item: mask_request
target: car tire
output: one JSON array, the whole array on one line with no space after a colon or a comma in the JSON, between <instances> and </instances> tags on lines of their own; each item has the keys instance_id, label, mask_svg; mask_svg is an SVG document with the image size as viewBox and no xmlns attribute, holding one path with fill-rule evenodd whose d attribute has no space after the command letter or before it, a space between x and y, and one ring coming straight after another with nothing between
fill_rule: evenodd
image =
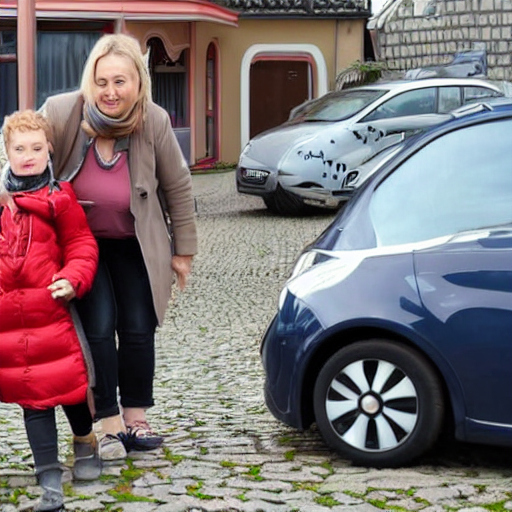
<instances>
[{"instance_id":1,"label":"car tire","mask_svg":"<svg viewBox=\"0 0 512 512\"><path fill-rule=\"evenodd\" d=\"M303 215L308 213L313 209L305 204L301 198L285 190L278 184L275 192L271 195L263 197L264 202L268 210L272 213L284 216L288 216Z\"/></svg>"},{"instance_id":2,"label":"car tire","mask_svg":"<svg viewBox=\"0 0 512 512\"><path fill-rule=\"evenodd\" d=\"M338 351L328 360L319 373L314 387L314 409L317 426L326 443L343 457L358 465L374 467L395 467L409 463L431 447L438 437L443 424L444 404L442 388L438 377L427 360L415 350L402 344L387 340L373 339L354 343Z\"/></svg>"}]
</instances>

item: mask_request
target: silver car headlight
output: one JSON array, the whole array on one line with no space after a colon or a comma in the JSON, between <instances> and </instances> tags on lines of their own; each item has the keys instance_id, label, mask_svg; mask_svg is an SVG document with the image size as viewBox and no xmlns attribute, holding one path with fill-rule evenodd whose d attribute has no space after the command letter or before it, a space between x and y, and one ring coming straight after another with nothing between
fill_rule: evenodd
<instances>
[{"instance_id":1,"label":"silver car headlight","mask_svg":"<svg viewBox=\"0 0 512 512\"><path fill-rule=\"evenodd\" d=\"M296 277L310 268L315 264L315 260L317 255L317 251L309 251L302 254L298 259L293 269L291 274L290 279L292 279Z\"/></svg>"},{"instance_id":2,"label":"silver car headlight","mask_svg":"<svg viewBox=\"0 0 512 512\"><path fill-rule=\"evenodd\" d=\"M285 285L279 297L279 308L281 308L288 292L290 292L299 299L306 299L308 295L335 286L346 278L359 266L361 262L366 256L364 251L323 252L315 251L308 251L300 256L293 270L292 275Z\"/></svg>"}]
</instances>

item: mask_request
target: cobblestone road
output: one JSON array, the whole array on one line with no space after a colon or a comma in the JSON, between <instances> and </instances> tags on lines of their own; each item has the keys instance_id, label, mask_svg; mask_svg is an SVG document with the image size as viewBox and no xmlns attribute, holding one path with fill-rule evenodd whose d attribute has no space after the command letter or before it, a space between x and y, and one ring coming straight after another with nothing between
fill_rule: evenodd
<instances>
[{"instance_id":1,"label":"cobblestone road","mask_svg":"<svg viewBox=\"0 0 512 512\"><path fill-rule=\"evenodd\" d=\"M474 512L512 510L512 450L462 446L446 442L413 467L393 470L379 470L355 467L326 450L316 430L297 432L275 421L263 404L263 378L259 355L259 340L274 311L278 293L300 249L325 227L333 215L304 218L278 218L267 213L260 199L236 195L233 172L221 174L193 176L194 188L197 201L200 253L195 259L193 276L186 291L176 296L157 338L156 406L149 413L152 425L166 436L165 448L151 453L131 453L127 462L107 465L99 482L72 484L67 474L66 505L68 511L178 512L259 512L375 512L379 509L434 512L470 509ZM31 511L39 492L32 474L32 461L18 406L0 404L0 512ZM60 439L62 462L69 463L71 433L59 410Z\"/></svg>"}]
</instances>

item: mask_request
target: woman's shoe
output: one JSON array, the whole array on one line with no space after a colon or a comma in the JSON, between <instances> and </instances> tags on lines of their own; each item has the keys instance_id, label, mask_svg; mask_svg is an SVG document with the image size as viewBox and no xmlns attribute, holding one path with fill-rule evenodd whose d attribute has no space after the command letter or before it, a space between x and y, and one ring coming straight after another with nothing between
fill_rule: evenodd
<instances>
[{"instance_id":1,"label":"woman's shoe","mask_svg":"<svg viewBox=\"0 0 512 512\"><path fill-rule=\"evenodd\" d=\"M101 474L101 461L98 452L98 445L95 433L91 431L90 435L84 436L74 436L73 441L74 461L73 470L72 470L74 479L77 480L88 481L97 479Z\"/></svg>"},{"instance_id":2,"label":"woman's shoe","mask_svg":"<svg viewBox=\"0 0 512 512\"><path fill-rule=\"evenodd\" d=\"M164 438L154 432L146 421L141 420L137 420L130 425L127 425L127 433L122 438L125 444L126 450L147 451L158 448L162 445Z\"/></svg>"}]
</instances>

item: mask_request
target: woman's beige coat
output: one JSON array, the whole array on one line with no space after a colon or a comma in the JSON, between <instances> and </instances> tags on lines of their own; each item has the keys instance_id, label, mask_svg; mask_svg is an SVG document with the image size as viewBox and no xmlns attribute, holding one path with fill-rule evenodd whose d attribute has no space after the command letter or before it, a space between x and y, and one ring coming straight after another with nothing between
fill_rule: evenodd
<instances>
[{"instance_id":1,"label":"woman's beige coat","mask_svg":"<svg viewBox=\"0 0 512 512\"><path fill-rule=\"evenodd\" d=\"M135 231L140 244L150 280L156 315L161 325L169 301L172 281L171 258L171 246L166 223L159 200L158 189L162 192L172 224L174 252L179 255L194 255L197 251L197 238L194 203L190 173L170 123L169 117L165 110L151 102L148 106L146 119L142 128L129 137L128 159L131 183L131 195L130 208L135 220ZM84 158L88 137L81 127L83 100L80 91L50 96L42 109L54 131L54 169L57 179L72 180L79 170Z\"/></svg>"}]
</instances>

